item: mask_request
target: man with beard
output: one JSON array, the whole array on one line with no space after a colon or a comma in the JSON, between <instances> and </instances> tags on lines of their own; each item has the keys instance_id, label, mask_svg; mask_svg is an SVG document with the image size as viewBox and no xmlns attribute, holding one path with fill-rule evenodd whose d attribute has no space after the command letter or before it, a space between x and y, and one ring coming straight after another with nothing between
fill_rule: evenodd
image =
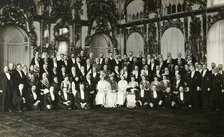
<instances>
[{"instance_id":1,"label":"man with beard","mask_svg":"<svg viewBox=\"0 0 224 137\"><path fill-rule=\"evenodd\" d=\"M7 66L5 66L3 70L5 72L1 74L0 79L0 92L2 95L2 100L3 112L9 112L10 110L10 108L12 104L12 81L11 76L10 74Z\"/></svg>"},{"instance_id":2,"label":"man with beard","mask_svg":"<svg viewBox=\"0 0 224 137\"><path fill-rule=\"evenodd\" d=\"M87 74L86 79L84 83L86 91L88 91L90 107L93 108L93 107L95 103L94 99L95 99L96 94L96 90L94 89L96 89L96 85L94 83L91 78L91 75L89 74Z\"/></svg>"}]
</instances>

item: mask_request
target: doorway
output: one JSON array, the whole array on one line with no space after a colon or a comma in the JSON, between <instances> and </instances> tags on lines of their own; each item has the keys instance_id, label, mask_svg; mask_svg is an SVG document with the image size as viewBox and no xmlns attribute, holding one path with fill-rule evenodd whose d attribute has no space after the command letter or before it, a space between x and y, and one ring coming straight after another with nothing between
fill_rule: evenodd
<instances>
[{"instance_id":1,"label":"doorway","mask_svg":"<svg viewBox=\"0 0 224 137\"><path fill-rule=\"evenodd\" d=\"M101 34L95 34L92 38L91 42L91 46L90 50L93 54L95 58L99 57L100 53L102 53L106 56L104 57L108 57L109 53L109 51L112 51L113 45L110 37L107 35L103 33L99 33Z\"/></svg>"},{"instance_id":2,"label":"doorway","mask_svg":"<svg viewBox=\"0 0 224 137\"><path fill-rule=\"evenodd\" d=\"M29 38L26 32L22 29L18 27L13 26L10 26L0 29L0 62L1 72L3 67L4 66L10 64L8 63L12 63L16 64L19 63L29 65L31 58L31 54Z\"/></svg>"}]
</instances>

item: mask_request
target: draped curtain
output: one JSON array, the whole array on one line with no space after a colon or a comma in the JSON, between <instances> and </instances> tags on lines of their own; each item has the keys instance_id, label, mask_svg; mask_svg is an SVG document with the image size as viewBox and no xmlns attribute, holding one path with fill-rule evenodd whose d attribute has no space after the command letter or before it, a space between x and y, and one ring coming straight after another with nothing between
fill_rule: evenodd
<instances>
[{"instance_id":1,"label":"draped curtain","mask_svg":"<svg viewBox=\"0 0 224 137\"><path fill-rule=\"evenodd\" d=\"M182 53L182 57L185 57L185 47L184 42L185 44L184 40L185 41L183 33L178 29L176 28L169 28L169 29L165 31L162 37L161 42L161 53L163 56L165 60L167 57L167 53L171 53L173 58L176 58L177 57L177 53L180 52Z\"/></svg>"},{"instance_id":2,"label":"draped curtain","mask_svg":"<svg viewBox=\"0 0 224 137\"><path fill-rule=\"evenodd\" d=\"M208 34L207 49L207 59L208 67L210 67L210 65L213 61L214 62L217 64L224 64L224 20L223 20L214 24L210 29Z\"/></svg>"},{"instance_id":3,"label":"draped curtain","mask_svg":"<svg viewBox=\"0 0 224 137\"><path fill-rule=\"evenodd\" d=\"M130 51L133 51L134 56L138 56L140 51L142 51L144 54L144 47L145 43L143 38L139 33L135 32L133 33L129 36L129 37L127 41L126 51L127 55Z\"/></svg>"}]
</instances>

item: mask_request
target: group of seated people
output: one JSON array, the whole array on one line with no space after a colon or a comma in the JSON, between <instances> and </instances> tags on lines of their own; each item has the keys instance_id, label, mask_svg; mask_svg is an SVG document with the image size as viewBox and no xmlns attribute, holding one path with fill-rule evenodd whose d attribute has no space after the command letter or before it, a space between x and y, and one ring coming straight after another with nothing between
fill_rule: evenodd
<instances>
[{"instance_id":1,"label":"group of seated people","mask_svg":"<svg viewBox=\"0 0 224 137\"><path fill-rule=\"evenodd\" d=\"M23 64L15 64L11 63L3 68L4 72L0 77L0 93L2 97L2 106L4 112L32 110L39 110L77 109L108 108L125 107L130 108L134 108L171 109L191 109L208 111L211 110L222 110L224 107L224 73L222 64L217 65L214 63L211 64L211 69L208 69L206 64L197 62L195 58L191 55L187 55L186 59L182 57L181 53L177 53L177 58L173 59L170 52L167 55L167 60L163 59L162 55L144 55L140 51L138 57L134 57L132 52L122 58L120 54L109 53L109 57L105 57L102 52L98 58L94 58L93 52L86 56L82 50L77 57L74 53L69 57L62 53L58 59L55 57L51 58L47 52L43 52L41 58L38 51L36 51L29 67Z\"/></svg>"}]
</instances>

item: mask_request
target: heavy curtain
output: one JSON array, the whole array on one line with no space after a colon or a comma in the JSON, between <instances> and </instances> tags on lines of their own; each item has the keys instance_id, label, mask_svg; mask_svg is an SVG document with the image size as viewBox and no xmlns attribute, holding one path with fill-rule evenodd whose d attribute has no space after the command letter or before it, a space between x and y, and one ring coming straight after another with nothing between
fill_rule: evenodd
<instances>
[{"instance_id":1,"label":"heavy curtain","mask_svg":"<svg viewBox=\"0 0 224 137\"><path fill-rule=\"evenodd\" d=\"M127 42L126 51L127 55L130 51L133 51L133 53L136 57L137 56L139 55L139 51L142 51L144 54L144 47L145 43L143 38L139 33L135 32L131 34L130 33L130 37L129 35Z\"/></svg>"},{"instance_id":2,"label":"heavy curtain","mask_svg":"<svg viewBox=\"0 0 224 137\"><path fill-rule=\"evenodd\" d=\"M210 67L211 62L215 62L217 64L224 64L224 20L223 20L214 24L210 29L208 34L207 45L207 59L208 67Z\"/></svg>"},{"instance_id":3,"label":"heavy curtain","mask_svg":"<svg viewBox=\"0 0 224 137\"><path fill-rule=\"evenodd\" d=\"M180 29L172 27L165 31L162 37L161 42L161 53L163 56L165 60L167 57L167 53L171 53L173 58L176 58L177 57L177 53L180 52L182 53L182 57L185 57L185 47L184 45L185 41L183 33L180 30Z\"/></svg>"}]
</instances>

